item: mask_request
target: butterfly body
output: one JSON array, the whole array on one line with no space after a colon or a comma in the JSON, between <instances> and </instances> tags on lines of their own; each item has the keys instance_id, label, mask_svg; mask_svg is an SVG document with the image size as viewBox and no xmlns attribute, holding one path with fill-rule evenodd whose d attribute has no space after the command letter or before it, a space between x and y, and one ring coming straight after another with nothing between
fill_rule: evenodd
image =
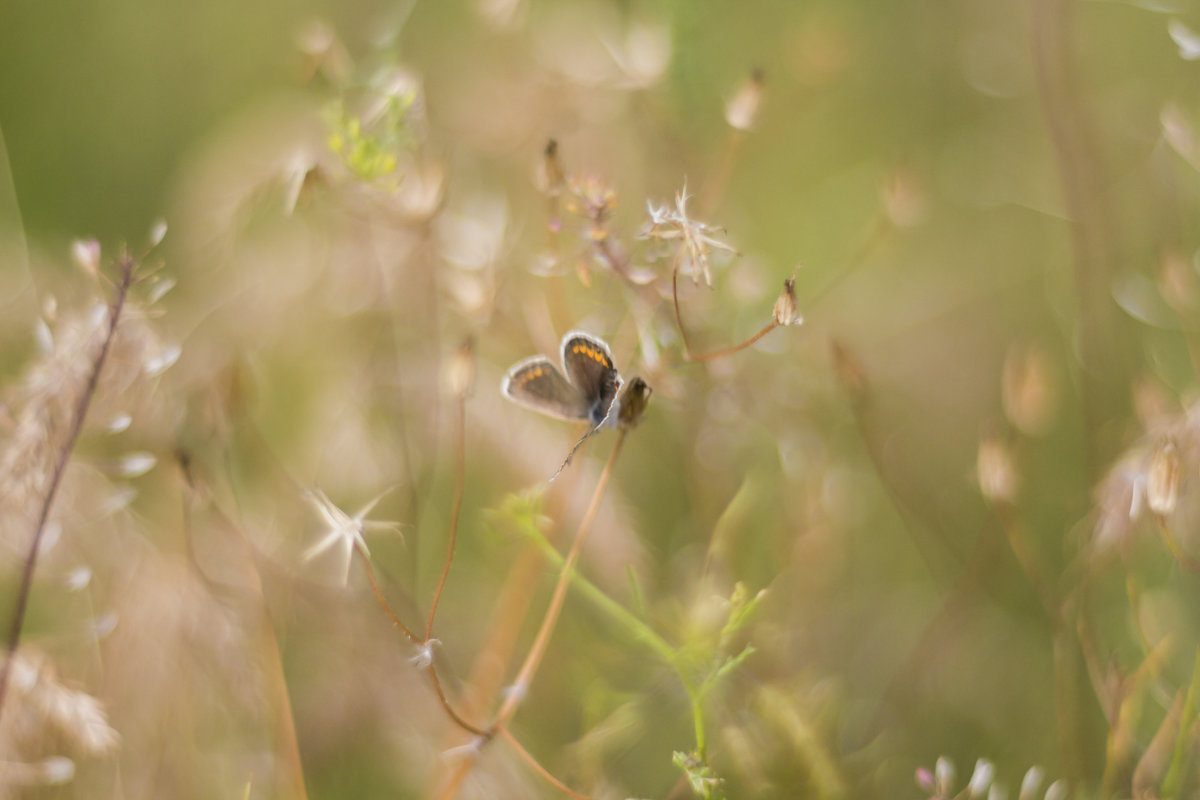
<instances>
[{"instance_id":1,"label":"butterfly body","mask_svg":"<svg viewBox=\"0 0 1200 800\"><path fill-rule=\"evenodd\" d=\"M581 331L572 331L563 338L561 345L561 369L548 358L537 356L519 362L510 369L502 385L503 394L518 403L559 419L586 421L593 429L601 426L612 427L617 423L619 408L617 397L622 381L607 344L596 337Z\"/></svg>"}]
</instances>

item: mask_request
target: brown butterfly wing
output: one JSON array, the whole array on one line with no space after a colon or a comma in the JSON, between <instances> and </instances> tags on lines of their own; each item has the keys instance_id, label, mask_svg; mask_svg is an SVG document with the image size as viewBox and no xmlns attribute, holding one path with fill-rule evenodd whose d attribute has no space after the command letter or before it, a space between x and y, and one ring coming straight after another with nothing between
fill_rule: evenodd
<instances>
[{"instance_id":1,"label":"brown butterfly wing","mask_svg":"<svg viewBox=\"0 0 1200 800\"><path fill-rule=\"evenodd\" d=\"M565 420L589 420L590 404L579 389L575 387L549 359L540 356L524 360L511 368L505 378L501 388L504 395L517 402L539 412Z\"/></svg>"}]
</instances>

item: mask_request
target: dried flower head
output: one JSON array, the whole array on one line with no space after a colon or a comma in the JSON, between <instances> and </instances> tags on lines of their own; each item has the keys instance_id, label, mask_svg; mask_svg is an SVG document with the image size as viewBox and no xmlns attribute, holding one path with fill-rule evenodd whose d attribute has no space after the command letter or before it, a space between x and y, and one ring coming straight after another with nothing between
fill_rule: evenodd
<instances>
[{"instance_id":1,"label":"dried flower head","mask_svg":"<svg viewBox=\"0 0 1200 800\"><path fill-rule=\"evenodd\" d=\"M803 323L803 318L798 309L794 290L795 278L790 276L784 283L782 291L776 301L773 311L773 318L776 324L782 326L799 325Z\"/></svg>"},{"instance_id":2,"label":"dried flower head","mask_svg":"<svg viewBox=\"0 0 1200 800\"><path fill-rule=\"evenodd\" d=\"M634 376L628 380L622 388L619 400L618 422L621 428L628 429L632 428L640 422L648 403L652 390L645 380L638 376Z\"/></svg>"},{"instance_id":3,"label":"dried flower head","mask_svg":"<svg viewBox=\"0 0 1200 800\"><path fill-rule=\"evenodd\" d=\"M736 254L734 247L713 237L724 229L688 218L686 206L689 196L685 185L676 195L674 208L668 206L656 207L648 202L649 222L642 231L639 238L644 238L679 242L675 257L675 269L689 274L697 285L702 275L708 286L713 286L709 260L714 249Z\"/></svg>"},{"instance_id":4,"label":"dried flower head","mask_svg":"<svg viewBox=\"0 0 1200 800\"><path fill-rule=\"evenodd\" d=\"M364 532L369 527L395 528L398 523L378 521L366 521L365 517L390 490L384 492L374 498L352 516L338 507L318 488L304 494L323 519L327 527L326 535L303 553L303 560L308 561L336 545L340 549L343 563L343 584L347 581L352 551L357 549L368 558L370 554L365 541Z\"/></svg>"},{"instance_id":5,"label":"dried flower head","mask_svg":"<svg viewBox=\"0 0 1200 800\"><path fill-rule=\"evenodd\" d=\"M580 179L572 178L569 183L570 197L566 204L567 211L588 221L590 225L586 233L588 239L593 242L599 242L608 238L612 213L617 204L617 197L615 192L603 178L593 175Z\"/></svg>"},{"instance_id":6,"label":"dried flower head","mask_svg":"<svg viewBox=\"0 0 1200 800\"><path fill-rule=\"evenodd\" d=\"M747 131L752 129L757 119L764 93L764 72L760 69L755 69L747 80L727 103L725 109L725 117L728 124L736 130Z\"/></svg>"}]
</instances>

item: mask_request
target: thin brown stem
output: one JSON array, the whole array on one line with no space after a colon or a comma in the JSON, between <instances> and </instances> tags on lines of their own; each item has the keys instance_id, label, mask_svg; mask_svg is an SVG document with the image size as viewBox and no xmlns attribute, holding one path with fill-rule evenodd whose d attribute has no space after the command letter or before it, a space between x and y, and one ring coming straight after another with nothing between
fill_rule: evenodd
<instances>
[{"instance_id":1,"label":"thin brown stem","mask_svg":"<svg viewBox=\"0 0 1200 800\"><path fill-rule=\"evenodd\" d=\"M678 275L678 266L672 272L672 295L674 311L676 322L684 348L685 360L690 358L691 348L684 325L683 325L678 297L677 281Z\"/></svg>"},{"instance_id":2,"label":"thin brown stem","mask_svg":"<svg viewBox=\"0 0 1200 800\"><path fill-rule=\"evenodd\" d=\"M504 703L495 718L490 730L497 730L513 715L527 690L545 652L562 608L571 572L579 557L583 543L594 520L625 437L626 430L622 429L600 477L590 503L581 522L574 541L561 569L553 595L533 644Z\"/></svg>"},{"instance_id":3,"label":"thin brown stem","mask_svg":"<svg viewBox=\"0 0 1200 800\"><path fill-rule=\"evenodd\" d=\"M485 739L489 739L492 733L474 725L465 720L454 710L445 694L435 668L431 660L426 669L441 705L450 718L463 729Z\"/></svg>"},{"instance_id":4,"label":"thin brown stem","mask_svg":"<svg viewBox=\"0 0 1200 800\"><path fill-rule=\"evenodd\" d=\"M374 592L378 604L394 626L401 630L412 643L420 645L422 642L403 621L401 621L386 599L379 585L369 558L355 547L354 551L363 563L368 580Z\"/></svg>"},{"instance_id":5,"label":"thin brown stem","mask_svg":"<svg viewBox=\"0 0 1200 800\"><path fill-rule=\"evenodd\" d=\"M18 645L28 604L37 559L48 518L62 478L85 420L91 402L96 392L101 371L107 358L134 275L135 261L127 254L121 262L121 276L112 305L109 310L108 326L84 388L77 401L66 439L58 456L45 497L41 506L36 527L24 564L14 614L7 639L5 660L0 670L0 712L2 712L12 664Z\"/></svg>"},{"instance_id":6,"label":"thin brown stem","mask_svg":"<svg viewBox=\"0 0 1200 800\"><path fill-rule=\"evenodd\" d=\"M440 578L433 597L425 629L424 642L428 643L432 636L436 612L448 575L454 555L460 515L465 485L465 396L459 395L456 399L455 438L455 455L456 483L455 494L452 505L447 552Z\"/></svg>"},{"instance_id":7,"label":"thin brown stem","mask_svg":"<svg viewBox=\"0 0 1200 800\"><path fill-rule=\"evenodd\" d=\"M523 760L528 764L546 781L563 793L577 800L590 800L590 798L571 789L556 778L531 755L506 728L501 727L498 731Z\"/></svg>"},{"instance_id":8,"label":"thin brown stem","mask_svg":"<svg viewBox=\"0 0 1200 800\"><path fill-rule=\"evenodd\" d=\"M698 354L694 354L689 351L685 353L685 358L692 362L700 362L713 360L734 354L753 345L780 325L777 321L773 320L758 332L747 340L739 344L721 350Z\"/></svg>"},{"instance_id":9,"label":"thin brown stem","mask_svg":"<svg viewBox=\"0 0 1200 800\"><path fill-rule=\"evenodd\" d=\"M389 605L380 588L369 559L356 548L354 552L358 553L376 597L378 604L394 625L401 630L412 643L423 649L432 648L432 642L427 639L423 641L412 632L399 618ZM430 659L426 669L437 696L445 712L458 726L475 735L487 737L491 734L480 727L471 724L458 714L451 705L445 693L432 661L432 652L425 653Z\"/></svg>"}]
</instances>

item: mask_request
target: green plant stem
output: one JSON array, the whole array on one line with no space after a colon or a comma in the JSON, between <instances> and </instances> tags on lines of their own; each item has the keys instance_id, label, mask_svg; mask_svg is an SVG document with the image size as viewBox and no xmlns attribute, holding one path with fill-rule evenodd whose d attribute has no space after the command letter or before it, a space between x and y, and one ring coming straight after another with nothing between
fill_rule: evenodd
<instances>
[{"instance_id":1,"label":"green plant stem","mask_svg":"<svg viewBox=\"0 0 1200 800\"><path fill-rule=\"evenodd\" d=\"M642 620L610 597L579 573L570 571L570 583L589 601L626 632L633 639L645 645L675 672L689 698L694 726L697 751L702 759L706 759L706 742L703 701L710 684L697 688L679 662L679 651ZM536 527L528 526L522 530L550 562L562 570L567 561Z\"/></svg>"},{"instance_id":2,"label":"green plant stem","mask_svg":"<svg viewBox=\"0 0 1200 800\"><path fill-rule=\"evenodd\" d=\"M625 630L633 639L646 645L668 665L674 665L676 657L676 650L647 624L610 597L579 573L571 571L570 580L583 596ZM540 531L532 526L523 530L547 559L555 566L561 569L566 560Z\"/></svg>"},{"instance_id":3,"label":"green plant stem","mask_svg":"<svg viewBox=\"0 0 1200 800\"><path fill-rule=\"evenodd\" d=\"M696 743L696 752L701 760L707 763L707 752L702 698L700 693L689 688L685 685L690 698Z\"/></svg>"}]
</instances>

